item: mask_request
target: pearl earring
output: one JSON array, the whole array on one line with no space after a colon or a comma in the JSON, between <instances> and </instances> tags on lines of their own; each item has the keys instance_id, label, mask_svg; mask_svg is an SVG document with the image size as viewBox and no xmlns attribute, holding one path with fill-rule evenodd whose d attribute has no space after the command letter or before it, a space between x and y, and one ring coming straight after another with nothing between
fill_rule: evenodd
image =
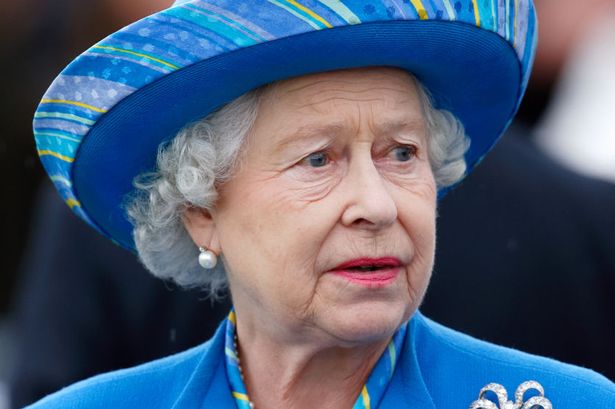
<instances>
[{"instance_id":1,"label":"pearl earring","mask_svg":"<svg viewBox=\"0 0 615 409\"><path fill-rule=\"evenodd\" d=\"M199 265L205 269L212 269L216 266L217 262L217 258L216 254L209 250L204 249L203 247L199 247L199 254L198 259Z\"/></svg>"}]
</instances>

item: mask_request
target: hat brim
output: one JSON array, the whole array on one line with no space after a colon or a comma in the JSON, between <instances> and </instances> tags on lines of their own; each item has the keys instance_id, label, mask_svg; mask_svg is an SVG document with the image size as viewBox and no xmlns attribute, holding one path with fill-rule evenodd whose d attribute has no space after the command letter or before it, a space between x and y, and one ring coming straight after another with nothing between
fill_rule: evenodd
<instances>
[{"instance_id":1,"label":"hat brim","mask_svg":"<svg viewBox=\"0 0 615 409\"><path fill-rule=\"evenodd\" d=\"M341 27L305 33L245 47L204 60L166 75L131 94L115 105L96 122L81 143L73 165L73 188L83 210L98 229L125 248L134 249L131 223L127 220L124 209L125 199L133 189L133 179L142 172L154 170L158 146L173 137L186 124L204 117L224 104L252 89L274 81L316 72L370 66L389 66L402 68L414 74L432 94L436 106L452 111L465 126L472 143L466 157L469 171L486 154L514 116L524 88L524 72L515 49L496 33L466 23L415 20L375 22Z\"/></svg>"}]
</instances>

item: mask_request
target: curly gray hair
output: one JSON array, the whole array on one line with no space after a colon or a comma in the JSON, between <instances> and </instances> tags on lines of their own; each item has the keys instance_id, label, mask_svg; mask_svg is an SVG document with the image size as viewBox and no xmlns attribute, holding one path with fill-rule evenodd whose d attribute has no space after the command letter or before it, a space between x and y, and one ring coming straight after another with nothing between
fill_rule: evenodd
<instances>
[{"instance_id":1,"label":"curly gray hair","mask_svg":"<svg viewBox=\"0 0 615 409\"><path fill-rule=\"evenodd\" d=\"M127 212L134 226L133 237L140 259L149 271L159 278L171 280L183 287L201 287L214 297L222 293L227 285L226 274L221 262L215 269L206 271L198 264L195 245L186 231L182 222L183 212L190 207L212 209L216 201L218 187L232 176L243 142L254 123L263 93L270 85L246 93L205 118L182 129L172 141L159 147L156 171L141 175L134 181L138 194L131 197L127 208ZM438 189L454 184L463 178L466 170L464 155L470 144L462 124L448 111L435 109L425 88L415 79L428 130L428 155Z\"/></svg>"}]
</instances>

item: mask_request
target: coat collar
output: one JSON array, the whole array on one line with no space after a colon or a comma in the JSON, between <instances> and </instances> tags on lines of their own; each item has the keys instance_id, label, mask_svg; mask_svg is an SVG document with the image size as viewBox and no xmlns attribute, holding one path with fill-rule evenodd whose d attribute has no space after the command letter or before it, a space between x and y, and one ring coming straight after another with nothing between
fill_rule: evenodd
<instances>
[{"instance_id":1,"label":"coat collar","mask_svg":"<svg viewBox=\"0 0 615 409\"><path fill-rule=\"evenodd\" d=\"M224 321L218 328L214 336L206 345L198 363L185 387L174 404L172 409L221 408L233 408L235 403L232 397L226 374L224 360Z\"/></svg>"},{"instance_id":2,"label":"coat collar","mask_svg":"<svg viewBox=\"0 0 615 409\"><path fill-rule=\"evenodd\" d=\"M418 358L422 350L421 345L418 343L424 338L418 336L423 330L427 323L421 313L417 311L410 321L404 345L400 363L397 368L393 378L378 409L410 408L417 409L436 409L435 405L425 382Z\"/></svg>"},{"instance_id":3,"label":"coat collar","mask_svg":"<svg viewBox=\"0 0 615 409\"><path fill-rule=\"evenodd\" d=\"M234 408L235 403L233 399L226 374L224 356L224 346L225 336L223 323L218 329L212 339L205 345L202 353L189 380L173 406L174 409L187 408ZM423 377L418 358L421 348L416 342L424 338L417 336L427 324L423 316L418 311L410 321L399 362L392 379L378 409L401 408L426 409L436 409Z\"/></svg>"}]
</instances>

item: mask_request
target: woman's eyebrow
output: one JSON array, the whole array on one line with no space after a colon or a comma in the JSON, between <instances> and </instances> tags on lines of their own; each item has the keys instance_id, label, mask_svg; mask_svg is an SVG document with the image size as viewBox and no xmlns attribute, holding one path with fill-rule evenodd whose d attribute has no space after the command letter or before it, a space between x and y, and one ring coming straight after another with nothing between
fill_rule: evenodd
<instances>
[{"instance_id":1,"label":"woman's eyebrow","mask_svg":"<svg viewBox=\"0 0 615 409\"><path fill-rule=\"evenodd\" d=\"M275 143L274 152L281 152L292 145L303 145L312 143L314 140L331 139L338 135L348 131L348 124L341 122L324 124L305 124L288 133L283 128L280 132L283 136ZM383 135L391 135L403 131L424 132L426 128L425 120L412 118L399 120L385 120L380 123L374 124L374 131Z\"/></svg>"},{"instance_id":2,"label":"woman's eyebrow","mask_svg":"<svg viewBox=\"0 0 615 409\"><path fill-rule=\"evenodd\" d=\"M347 126L342 123L331 123L329 124L309 124L303 125L288 134L283 131L284 135L275 145L275 151L281 151L290 145L304 143L308 143L316 139L329 139L347 130Z\"/></svg>"},{"instance_id":3,"label":"woman's eyebrow","mask_svg":"<svg viewBox=\"0 0 615 409\"><path fill-rule=\"evenodd\" d=\"M414 118L409 119L384 121L374 124L375 131L382 134L390 134L395 133L401 131L426 131L426 124L424 119Z\"/></svg>"}]
</instances>

